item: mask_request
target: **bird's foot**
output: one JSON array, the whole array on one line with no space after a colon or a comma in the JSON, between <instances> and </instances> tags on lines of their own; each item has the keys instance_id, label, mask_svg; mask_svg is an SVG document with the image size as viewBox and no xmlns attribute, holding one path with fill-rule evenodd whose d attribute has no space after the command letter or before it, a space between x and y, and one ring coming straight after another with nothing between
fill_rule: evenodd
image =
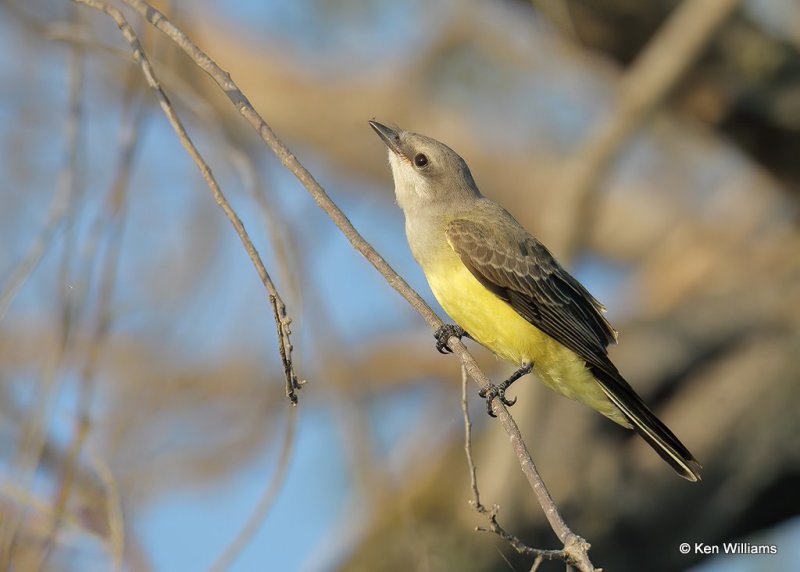
<instances>
[{"instance_id":1,"label":"bird's foot","mask_svg":"<svg viewBox=\"0 0 800 572\"><path fill-rule=\"evenodd\" d=\"M508 407L513 406L517 400L516 396L512 401L505 397L506 390L516 381L521 377L531 372L533 368L533 363L525 363L518 369L507 379L499 384L491 384L479 391L479 396L486 399L488 414L492 417L496 417L492 409L492 402L495 398L499 398L502 404Z\"/></svg>"},{"instance_id":2,"label":"bird's foot","mask_svg":"<svg viewBox=\"0 0 800 572\"><path fill-rule=\"evenodd\" d=\"M516 403L517 399L510 400L504 396L509 384L504 382L500 384L491 384L480 390L478 395L486 400L487 410L488 414L492 417L496 417L496 416L492 409L492 401L498 397L503 405L508 407L512 406Z\"/></svg>"},{"instance_id":3,"label":"bird's foot","mask_svg":"<svg viewBox=\"0 0 800 572\"><path fill-rule=\"evenodd\" d=\"M437 329L433 336L437 339L436 348L441 354L452 353L452 351L448 346L448 342L451 337L456 337L459 339L467 335L464 329L454 324L444 324Z\"/></svg>"}]
</instances>

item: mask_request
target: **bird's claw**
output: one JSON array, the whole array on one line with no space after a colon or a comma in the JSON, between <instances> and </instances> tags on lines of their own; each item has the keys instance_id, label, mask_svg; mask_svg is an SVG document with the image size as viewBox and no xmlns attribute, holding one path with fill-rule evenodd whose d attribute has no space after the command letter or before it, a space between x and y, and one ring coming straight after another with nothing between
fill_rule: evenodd
<instances>
[{"instance_id":1,"label":"bird's claw","mask_svg":"<svg viewBox=\"0 0 800 572\"><path fill-rule=\"evenodd\" d=\"M452 351L448 345L449 339L452 337L456 337L460 339L467 334L464 329L454 324L444 324L437 329L433 336L437 339L436 348L441 354L452 353Z\"/></svg>"},{"instance_id":2,"label":"bird's claw","mask_svg":"<svg viewBox=\"0 0 800 572\"><path fill-rule=\"evenodd\" d=\"M510 399L506 398L505 393L507 387L503 384L497 385L491 384L480 390L478 395L486 400L488 414L492 417L496 417L496 416L492 409L492 402L496 397L507 407L513 406L517 402L517 398Z\"/></svg>"}]
</instances>

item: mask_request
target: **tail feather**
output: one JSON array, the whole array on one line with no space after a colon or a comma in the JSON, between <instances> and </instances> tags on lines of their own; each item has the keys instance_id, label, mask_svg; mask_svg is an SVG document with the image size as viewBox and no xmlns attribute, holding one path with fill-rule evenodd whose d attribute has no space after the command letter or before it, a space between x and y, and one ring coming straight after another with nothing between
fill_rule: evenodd
<instances>
[{"instance_id":1,"label":"tail feather","mask_svg":"<svg viewBox=\"0 0 800 572\"><path fill-rule=\"evenodd\" d=\"M618 374L614 377L607 372L594 371L595 375L602 389L606 395L622 412L631 423L635 431L682 477L693 482L701 480L700 471L702 467L689 451L664 423L660 421L623 378Z\"/></svg>"}]
</instances>

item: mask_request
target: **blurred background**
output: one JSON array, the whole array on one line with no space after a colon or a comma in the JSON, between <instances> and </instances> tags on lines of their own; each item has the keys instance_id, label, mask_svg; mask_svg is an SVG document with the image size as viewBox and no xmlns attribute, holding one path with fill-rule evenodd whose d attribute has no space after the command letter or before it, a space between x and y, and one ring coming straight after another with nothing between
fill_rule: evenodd
<instances>
[{"instance_id":1,"label":"blurred background","mask_svg":"<svg viewBox=\"0 0 800 572\"><path fill-rule=\"evenodd\" d=\"M473 531L486 522L469 507L458 359L438 355L426 325L355 250L251 130L216 86L163 36L126 10L170 98L260 251L293 319L294 366L305 383L296 409L286 399L271 305L245 250L168 123L112 19L64 0L2 0L0 12L0 566L17 570L300 570L530 570L532 563L494 535ZM513 414L567 523L592 543L591 560L608 570L762 571L800 569L800 329L800 5L794 0L515 0L178 1L155 3L232 76L271 126L391 265L441 313L406 245L383 146L366 123L371 118L436 137L465 157L482 192L506 205L606 306L621 339L610 355L628 379L705 466L702 484L683 482L636 436L529 380L515 385ZM499 505L499 522L533 547L558 548L499 424L490 420L470 383L478 482L484 503ZM681 541L720 547L725 540L777 546L776 556L679 554ZM485 372L499 380L511 370L469 342ZM563 570L563 563L544 563L541 570Z\"/></svg>"}]
</instances>

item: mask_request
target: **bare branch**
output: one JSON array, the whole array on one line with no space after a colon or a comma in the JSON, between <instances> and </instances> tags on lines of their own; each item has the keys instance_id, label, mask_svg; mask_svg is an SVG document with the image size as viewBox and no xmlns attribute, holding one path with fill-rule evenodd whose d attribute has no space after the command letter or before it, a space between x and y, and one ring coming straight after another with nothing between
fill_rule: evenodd
<instances>
[{"instance_id":1,"label":"bare branch","mask_svg":"<svg viewBox=\"0 0 800 572\"><path fill-rule=\"evenodd\" d=\"M471 434L472 426L468 407L467 388L466 390L467 380L467 370L462 365L461 403L464 419L465 441L464 448L469 469L471 489L473 497L471 503L475 507L481 506L479 490L477 484L476 468L472 457Z\"/></svg>"}]
</instances>

